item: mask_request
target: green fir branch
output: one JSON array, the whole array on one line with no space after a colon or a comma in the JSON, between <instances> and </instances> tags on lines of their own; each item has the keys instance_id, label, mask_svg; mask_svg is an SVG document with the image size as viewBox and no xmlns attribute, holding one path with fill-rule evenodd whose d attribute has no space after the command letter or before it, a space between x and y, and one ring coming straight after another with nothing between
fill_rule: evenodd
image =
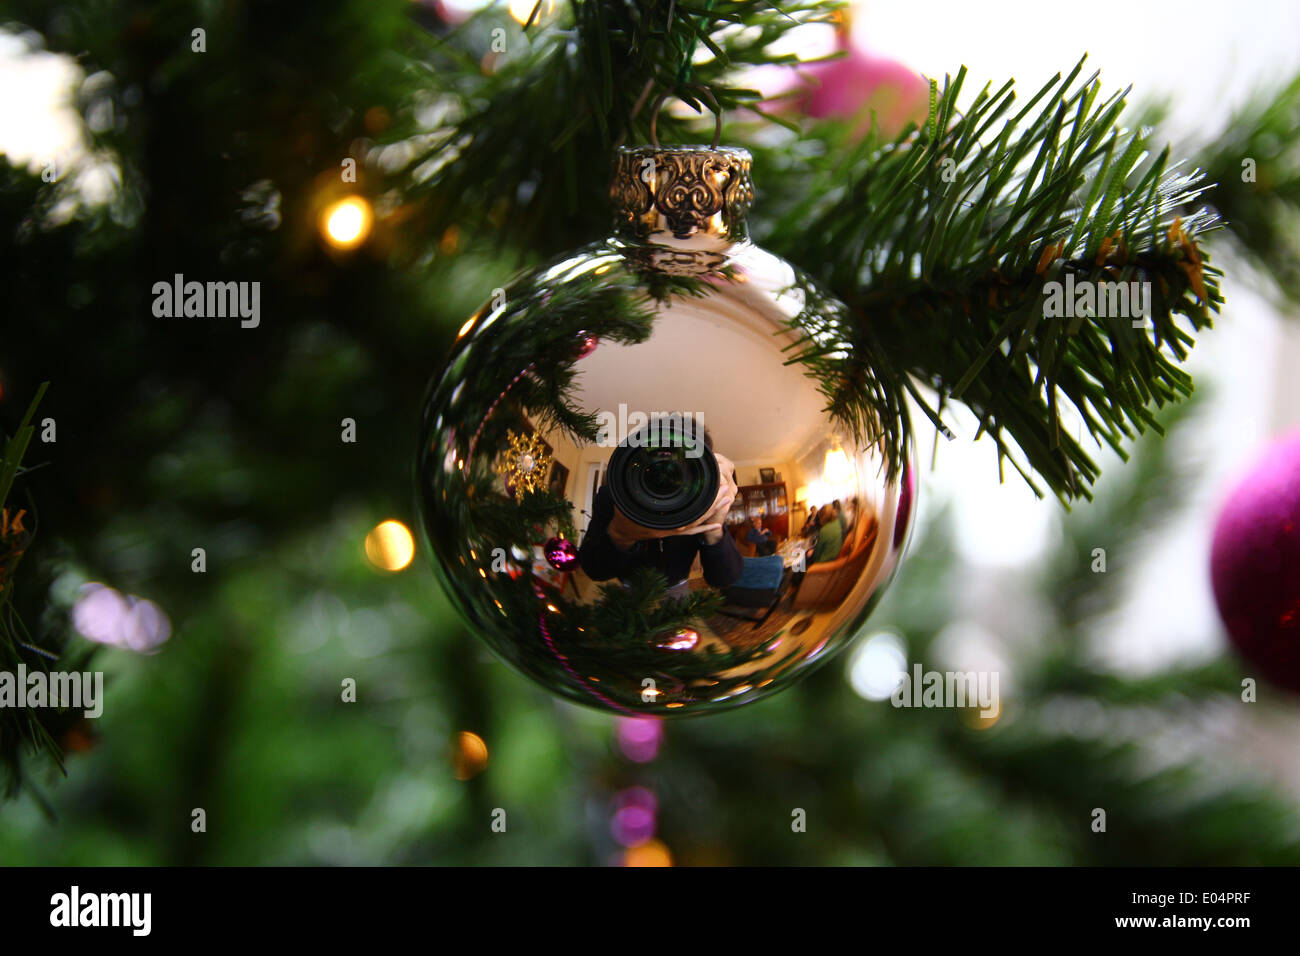
<instances>
[{"instance_id":1,"label":"green fir branch","mask_svg":"<svg viewBox=\"0 0 1300 956\"><path fill-rule=\"evenodd\" d=\"M1207 198L1224 220L1229 232L1272 279L1277 289L1294 302L1300 299L1300 162L1300 73L1283 88L1258 97L1231 119L1225 128L1197 156L1209 180L1217 184Z\"/></svg>"},{"instance_id":2,"label":"green fir branch","mask_svg":"<svg viewBox=\"0 0 1300 956\"><path fill-rule=\"evenodd\" d=\"M507 32L506 49L487 71L465 68L491 53L492 38L485 22L427 50L427 63L412 63L453 121L422 140L413 122L395 124L392 134L423 145L408 170L415 182L409 194L424 203L412 225L435 236L453 225L470 234L493 235L546 257L596 238L609 219L607 188L614 145L649 141L651 108L661 94L672 94L709 118L682 120L664 109L657 128L664 143L699 141L699 130L712 126L710 97L725 112L756 103L759 93L733 84L734 71L753 66L796 62L795 55L773 53L768 48L799 24L828 20L841 4L800 1L777 5L759 0L695 4L664 0L574 0L559 22L518 35L509 19L499 21ZM711 54L691 63L689 52L698 44Z\"/></svg>"},{"instance_id":3,"label":"green fir branch","mask_svg":"<svg viewBox=\"0 0 1300 956\"><path fill-rule=\"evenodd\" d=\"M1076 85L1083 61L1066 78L1054 77L1014 114L1014 87L984 88L964 111L956 109L966 71L949 80L935 102L935 121L881 146L869 137L847 153L827 154L797 202L772 224L766 242L825 282L851 308L859 329L856 348L870 351L937 394L937 401L904 381L926 415L941 425L940 403L959 401L971 408L1009 463L1041 494L1035 474L1062 500L1089 496L1100 471L1085 448L1062 424L1066 407L1095 443L1124 452L1124 443L1158 424L1152 410L1191 394L1192 381L1179 365L1221 301L1214 271L1196 240L1217 221L1208 211L1185 211L1205 187L1202 176L1177 172L1164 151L1142 171L1138 165L1150 148L1149 131L1122 129L1123 93L1102 100L1096 76ZM1068 279L1076 283L1150 282L1150 316L1145 328L1135 329L1127 317L1047 315L1045 284Z\"/></svg>"}]
</instances>

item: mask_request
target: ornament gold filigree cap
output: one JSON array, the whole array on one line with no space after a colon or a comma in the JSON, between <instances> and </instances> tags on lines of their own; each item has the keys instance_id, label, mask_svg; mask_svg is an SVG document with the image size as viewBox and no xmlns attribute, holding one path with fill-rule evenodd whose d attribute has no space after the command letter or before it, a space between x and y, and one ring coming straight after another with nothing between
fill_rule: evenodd
<instances>
[{"instance_id":1,"label":"ornament gold filigree cap","mask_svg":"<svg viewBox=\"0 0 1300 956\"><path fill-rule=\"evenodd\" d=\"M754 195L751 173L752 160L749 152L741 148L698 146L620 147L616 152L610 193L619 232L637 240L673 244L684 240L707 239L735 242L747 239L745 216Z\"/></svg>"}]
</instances>

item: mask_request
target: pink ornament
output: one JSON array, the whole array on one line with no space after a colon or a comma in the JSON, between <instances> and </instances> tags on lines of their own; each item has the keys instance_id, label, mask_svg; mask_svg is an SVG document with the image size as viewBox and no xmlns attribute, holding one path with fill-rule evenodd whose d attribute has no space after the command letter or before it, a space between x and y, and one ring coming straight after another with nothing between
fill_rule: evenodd
<instances>
[{"instance_id":1,"label":"pink ornament","mask_svg":"<svg viewBox=\"0 0 1300 956\"><path fill-rule=\"evenodd\" d=\"M566 572L574 569L578 561L577 549L572 542L562 537L553 537L544 544L544 553L549 564L557 571Z\"/></svg>"},{"instance_id":2,"label":"pink ornament","mask_svg":"<svg viewBox=\"0 0 1300 956\"><path fill-rule=\"evenodd\" d=\"M584 332L580 332L579 335L580 344L577 356L578 360L584 358L591 354L596 349L599 344L599 338L595 335Z\"/></svg>"},{"instance_id":3,"label":"pink ornament","mask_svg":"<svg viewBox=\"0 0 1300 956\"><path fill-rule=\"evenodd\" d=\"M681 628L672 633L663 641L658 644L659 649L674 651L686 651L694 649L699 640L698 632L690 628Z\"/></svg>"},{"instance_id":4,"label":"pink ornament","mask_svg":"<svg viewBox=\"0 0 1300 956\"><path fill-rule=\"evenodd\" d=\"M859 138L867 133L874 113L879 130L886 138L893 138L910 122L922 122L929 113L929 83L924 77L895 60L870 52L853 40L848 30L840 30L837 35L837 49L847 53L841 58L781 69L795 74L795 82L784 81L785 90L798 90L790 98L771 99L763 104L766 109L786 112L797 111L814 118L859 119L855 132Z\"/></svg>"},{"instance_id":5,"label":"pink ornament","mask_svg":"<svg viewBox=\"0 0 1300 956\"><path fill-rule=\"evenodd\" d=\"M1216 524L1211 555L1211 577L1216 601L1231 642L1244 659L1258 668L1262 676L1277 685L1300 693L1300 431L1272 445L1229 495Z\"/></svg>"}]
</instances>

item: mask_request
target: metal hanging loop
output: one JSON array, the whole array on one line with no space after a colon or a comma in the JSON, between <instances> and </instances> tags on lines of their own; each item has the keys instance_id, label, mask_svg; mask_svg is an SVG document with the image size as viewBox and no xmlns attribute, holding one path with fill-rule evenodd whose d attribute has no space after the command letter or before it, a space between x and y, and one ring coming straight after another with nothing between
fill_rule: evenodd
<instances>
[{"instance_id":1,"label":"metal hanging loop","mask_svg":"<svg viewBox=\"0 0 1300 956\"><path fill-rule=\"evenodd\" d=\"M715 131L711 146L716 151L720 145L722 126L722 111L716 99L709 88L702 84L690 84L683 88L695 92L708 106L715 115ZM665 102L674 95L672 91L664 91L654 102L651 109L650 136L651 144L656 148L661 148L657 133L657 120Z\"/></svg>"}]
</instances>

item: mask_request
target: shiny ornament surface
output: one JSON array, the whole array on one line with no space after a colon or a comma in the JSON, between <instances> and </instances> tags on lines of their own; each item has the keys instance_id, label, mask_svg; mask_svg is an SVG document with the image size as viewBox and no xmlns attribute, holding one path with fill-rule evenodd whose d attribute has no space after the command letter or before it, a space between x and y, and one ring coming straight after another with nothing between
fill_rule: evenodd
<instances>
[{"instance_id":1,"label":"shiny ornament surface","mask_svg":"<svg viewBox=\"0 0 1300 956\"><path fill-rule=\"evenodd\" d=\"M1229 494L1216 523L1211 555L1211 575L1215 599L1228 634L1239 653L1271 683L1300 693L1300 432L1273 444Z\"/></svg>"},{"instance_id":2,"label":"shiny ornament surface","mask_svg":"<svg viewBox=\"0 0 1300 956\"><path fill-rule=\"evenodd\" d=\"M617 217L615 234L523 276L467 321L425 403L418 467L419 498L435 569L475 632L503 659L544 687L571 700L623 714L671 716L719 711L772 694L838 653L854 638L898 565L912 514L911 444L901 398L883 383L864 330L849 321L845 308L792 266L748 241L744 214L753 197L748 153L732 149L642 147L618 151L611 193ZM545 545L558 535L577 543L576 566L566 576L550 564ZM661 523L683 518L669 529L637 523L615 507L611 485ZM817 507L821 529L803 536L810 506Z\"/></svg>"},{"instance_id":3,"label":"shiny ornament surface","mask_svg":"<svg viewBox=\"0 0 1300 956\"><path fill-rule=\"evenodd\" d=\"M544 551L547 561L553 569L563 572L574 570L578 563L578 551L573 542L561 537L556 537L547 541L544 547Z\"/></svg>"}]
</instances>

